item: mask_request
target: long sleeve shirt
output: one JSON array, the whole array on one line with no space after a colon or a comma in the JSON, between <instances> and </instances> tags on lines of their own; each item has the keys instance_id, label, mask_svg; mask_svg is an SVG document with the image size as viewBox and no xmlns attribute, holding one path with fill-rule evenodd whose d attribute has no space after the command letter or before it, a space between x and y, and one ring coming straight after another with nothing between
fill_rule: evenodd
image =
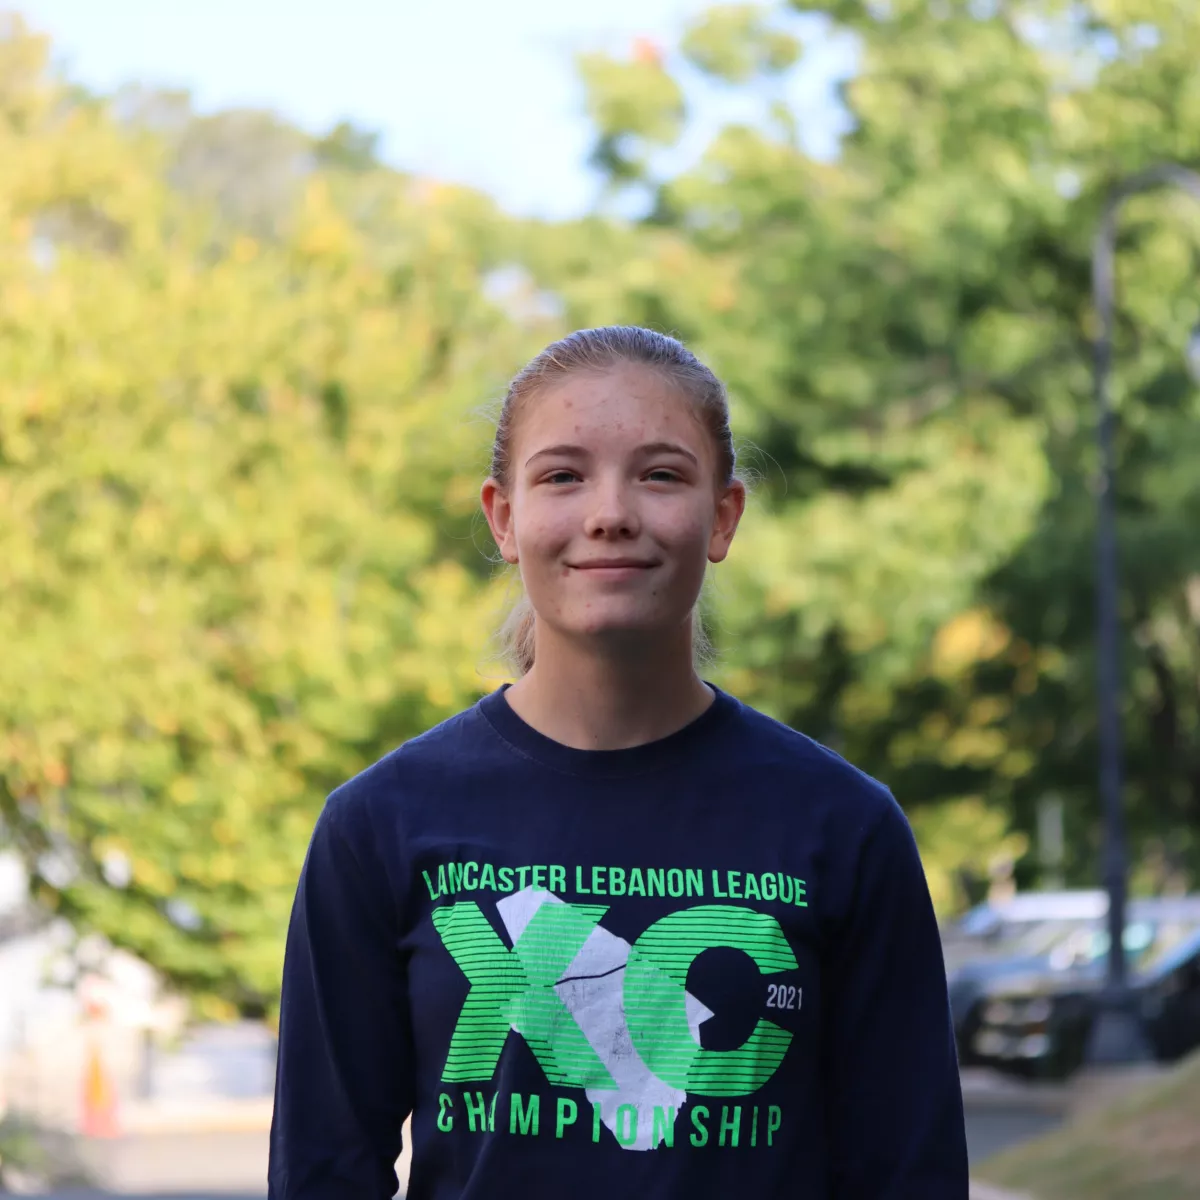
<instances>
[{"instance_id":1,"label":"long sleeve shirt","mask_svg":"<svg viewBox=\"0 0 1200 1200\"><path fill-rule=\"evenodd\" d=\"M967 1200L968 1180L962 1102L938 929L910 824L888 790L832 752L721 691L704 714L671 736L629 749L588 752L550 740L517 717L501 690L380 760L330 794L317 820L299 881L285 949L269 1174L270 1200L386 1200L396 1193L402 1122L412 1115L410 1200L740 1196L805 1200Z\"/></svg>"}]
</instances>

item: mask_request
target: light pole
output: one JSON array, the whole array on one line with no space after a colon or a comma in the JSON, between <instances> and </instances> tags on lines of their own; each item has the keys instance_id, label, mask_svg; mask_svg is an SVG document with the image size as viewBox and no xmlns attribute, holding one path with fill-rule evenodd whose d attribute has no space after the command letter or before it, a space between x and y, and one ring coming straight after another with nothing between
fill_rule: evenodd
<instances>
[{"instance_id":1,"label":"light pole","mask_svg":"<svg viewBox=\"0 0 1200 1200\"><path fill-rule=\"evenodd\" d=\"M1109 390L1114 312L1114 266L1117 218L1125 201L1134 194L1164 186L1185 190L1200 202L1200 174L1174 164L1161 164L1127 178L1112 189L1105 204L1093 250L1093 296L1098 322L1094 351L1097 432L1100 456L1096 556L1098 688L1099 781L1105 831L1104 874L1108 898L1109 949L1106 988L1085 1054L1090 1064L1111 1064L1144 1061L1150 1054L1143 1030L1133 1011L1124 952L1128 860L1122 800L1122 759L1119 670L1118 570L1114 484L1113 412ZM1189 363L1196 374L1197 344L1194 335L1189 350Z\"/></svg>"}]
</instances>

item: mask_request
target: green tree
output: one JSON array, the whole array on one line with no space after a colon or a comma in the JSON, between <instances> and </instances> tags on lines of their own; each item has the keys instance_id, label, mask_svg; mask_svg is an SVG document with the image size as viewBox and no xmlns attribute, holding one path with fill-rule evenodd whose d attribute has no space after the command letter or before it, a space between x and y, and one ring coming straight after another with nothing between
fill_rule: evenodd
<instances>
[{"instance_id":1,"label":"green tree","mask_svg":"<svg viewBox=\"0 0 1200 1200\"><path fill-rule=\"evenodd\" d=\"M323 795L356 770L495 685L482 675L498 602L471 536L485 432L474 411L543 335L509 320L481 287L503 219L481 198L443 187L417 191L401 176L377 181L368 210L352 211L362 194L316 174L302 184L293 215L268 241L230 232L214 242L212 214L175 186L170 148L113 119L104 105L70 105L44 68L45 44L16 28L0 46L0 296L0 645L0 819L35 867L38 895L63 913L142 955L216 1011L270 1006L277 988L283 933L304 848ZM364 213L382 210L403 236L373 241Z\"/></svg>"},{"instance_id":2,"label":"green tree","mask_svg":"<svg viewBox=\"0 0 1200 1200\"><path fill-rule=\"evenodd\" d=\"M788 721L830 741L890 783L908 806L985 803L1017 831L1032 832L1035 801L1049 790L1069 797L1074 879L1093 879L1096 830L1093 630L1089 250L1101 200L1114 178L1161 158L1197 159L1200 121L1188 82L1200 39L1200 19L1187 4L846 3L815 5L858 39L859 69L840 93L852 122L835 163L814 162L767 107L758 122L724 128L693 167L661 180L637 244L625 230L591 231L594 258L571 250L544 268L580 324L612 311L685 334L716 363L736 393L738 423L762 469L759 505L720 584L717 611L729 681ZM1196 868L1197 722L1196 617L1197 393L1182 371L1182 348L1199 309L1190 283L1198 215L1172 197L1147 197L1130 207L1121 243L1120 463L1131 807L1139 840L1170 837ZM785 13L745 6L709 14L681 42L692 65L748 87L777 63L756 49L761 30L784 29ZM636 118L594 98L598 143L638 128ZM638 246L600 283L596 265L624 244Z\"/></svg>"}]
</instances>

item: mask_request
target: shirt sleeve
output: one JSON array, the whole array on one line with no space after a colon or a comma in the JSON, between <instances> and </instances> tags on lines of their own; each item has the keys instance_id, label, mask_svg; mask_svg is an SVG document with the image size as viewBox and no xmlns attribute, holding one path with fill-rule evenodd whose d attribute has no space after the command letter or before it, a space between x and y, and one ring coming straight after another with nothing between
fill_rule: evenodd
<instances>
[{"instance_id":1,"label":"shirt sleeve","mask_svg":"<svg viewBox=\"0 0 1200 1200\"><path fill-rule=\"evenodd\" d=\"M831 953L832 960L826 999L826 1069L833 1200L968 1200L969 1182L962 1095L939 931L915 840L904 813L889 795L886 812L875 823L862 847L854 891Z\"/></svg>"},{"instance_id":2,"label":"shirt sleeve","mask_svg":"<svg viewBox=\"0 0 1200 1200\"><path fill-rule=\"evenodd\" d=\"M401 1147L401 1127L412 1106L412 1049L405 972L397 944L396 907L383 867L367 837L355 838L356 849L340 826L335 792L317 820L302 869L290 917L282 979L277 1066L268 1173L268 1200L390 1200L399 1189L395 1166Z\"/></svg>"}]
</instances>

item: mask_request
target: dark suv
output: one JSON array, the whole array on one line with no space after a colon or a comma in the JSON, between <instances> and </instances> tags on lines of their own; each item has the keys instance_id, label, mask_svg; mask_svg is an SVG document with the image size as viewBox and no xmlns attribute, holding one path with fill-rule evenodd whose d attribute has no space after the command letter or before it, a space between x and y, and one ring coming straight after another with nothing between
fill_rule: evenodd
<instances>
[{"instance_id":1,"label":"dark suv","mask_svg":"<svg viewBox=\"0 0 1200 1200\"><path fill-rule=\"evenodd\" d=\"M965 978L950 980L952 1003L957 992L955 1019L960 1058L964 1065L983 1064L1031 1077L1064 1078L1080 1066L1107 972L1108 934L1102 922L1087 921L1065 930L1040 954L1001 959L975 968L964 966ZM1130 983L1144 1031L1157 1059L1173 1061L1200 1045L1200 896L1176 899L1134 899L1130 904L1124 939Z\"/></svg>"}]
</instances>

